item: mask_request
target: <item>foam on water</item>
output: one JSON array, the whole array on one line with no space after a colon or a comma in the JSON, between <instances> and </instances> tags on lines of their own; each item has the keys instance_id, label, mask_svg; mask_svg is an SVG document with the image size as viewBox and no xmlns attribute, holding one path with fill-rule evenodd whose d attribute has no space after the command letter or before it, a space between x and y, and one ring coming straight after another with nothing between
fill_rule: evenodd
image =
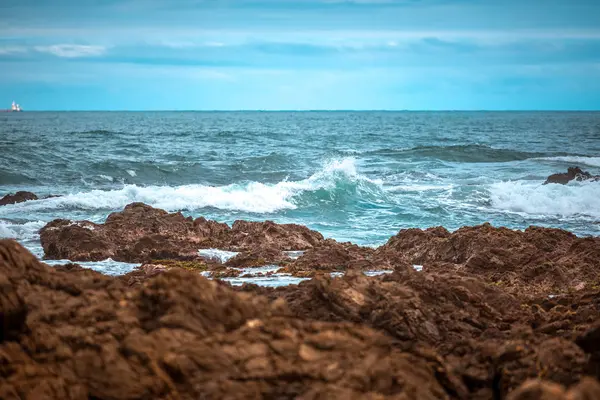
<instances>
[{"instance_id":1,"label":"foam on water","mask_svg":"<svg viewBox=\"0 0 600 400\"><path fill-rule=\"evenodd\" d=\"M226 263L230 259L236 256L238 252L227 251L218 249L202 249L198 251L200 256L206 259L218 261L222 263Z\"/></svg>"},{"instance_id":2,"label":"foam on water","mask_svg":"<svg viewBox=\"0 0 600 400\"><path fill-rule=\"evenodd\" d=\"M5 222L1 221L0 222L0 237L1 239L8 238L16 238L18 237L17 233L10 229L9 224Z\"/></svg>"},{"instance_id":3,"label":"foam on water","mask_svg":"<svg viewBox=\"0 0 600 400\"><path fill-rule=\"evenodd\" d=\"M77 264L82 266L82 267L91 269L106 275L121 275L130 272L135 268L141 264L133 263L127 263L115 261L110 258L102 261L92 262L83 262L79 261L75 262ZM64 264L71 263L71 261L67 260L44 260L43 262L51 266Z\"/></svg>"},{"instance_id":4,"label":"foam on water","mask_svg":"<svg viewBox=\"0 0 600 400\"><path fill-rule=\"evenodd\" d=\"M566 185L554 184L543 185L524 181L507 181L495 183L490 186L490 198L492 207L499 210L538 216L572 217L579 216L586 216L600 219L600 182L572 182Z\"/></svg>"},{"instance_id":5,"label":"foam on water","mask_svg":"<svg viewBox=\"0 0 600 400\"><path fill-rule=\"evenodd\" d=\"M74 210L105 210L120 209L132 202L143 202L152 206L170 211L199 209L210 207L226 210L234 210L258 213L272 213L280 210L297 208L293 197L303 193L321 190L330 191L349 183L354 183L380 186L382 181L371 180L359 174L356 168L355 158L329 161L322 169L308 178L300 181L283 181L276 184L266 184L258 182L237 183L224 186L186 185L173 187L167 186L146 186L128 185L116 190L95 190L70 194L59 197L10 205L11 209L23 212L29 212L53 209Z\"/></svg>"}]
</instances>

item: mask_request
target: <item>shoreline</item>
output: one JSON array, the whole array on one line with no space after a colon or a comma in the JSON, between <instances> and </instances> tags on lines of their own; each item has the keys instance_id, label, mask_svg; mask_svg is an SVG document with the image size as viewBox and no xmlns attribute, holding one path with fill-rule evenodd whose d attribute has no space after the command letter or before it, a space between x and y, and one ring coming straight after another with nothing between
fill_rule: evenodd
<instances>
[{"instance_id":1,"label":"shoreline","mask_svg":"<svg viewBox=\"0 0 600 400\"><path fill-rule=\"evenodd\" d=\"M523 232L483 225L449 232L442 228L402 230L379 249L370 249L370 255L393 264L393 272L366 277L364 249L323 238L293 261L306 260L340 260L348 262L342 276L331 276L327 268L298 284L274 288L245 283L238 287L219 279L208 280L193 268L152 264L121 276L108 276L71 264L48 267L13 240L0 240L0 282L3 288L0 306L5 317L5 335L0 347L9 365L16 365L24 350L32 354L23 368L12 373L3 387L29 394L52 382L59 394L71 387L98 398L140 397L145 392L156 398L228 397L236 393L252 397L287 392L294 397L313 393L332 398L376 398L443 399L526 399L527 393L557 393L561 396L596 396L600 393L598 352L595 339L600 331L600 244L600 238L579 238L563 230L532 227ZM154 225L166 229L165 220L181 223L179 216L138 204L106 220L126 222L128 213L142 211ZM104 228L71 224L66 228L88 235ZM253 234L280 233L276 224L262 230L250 223ZM287 234L278 243L292 243L297 237ZM416 261L424 263L420 272L407 263ZM545 253L539 262L531 262L537 250ZM44 375L47 370L62 371L51 377ZM244 234L242 243L257 243ZM103 367L91 360L107 359ZM221 267L238 256L230 254ZM66 394L51 398L76 398Z\"/></svg>"}]
</instances>

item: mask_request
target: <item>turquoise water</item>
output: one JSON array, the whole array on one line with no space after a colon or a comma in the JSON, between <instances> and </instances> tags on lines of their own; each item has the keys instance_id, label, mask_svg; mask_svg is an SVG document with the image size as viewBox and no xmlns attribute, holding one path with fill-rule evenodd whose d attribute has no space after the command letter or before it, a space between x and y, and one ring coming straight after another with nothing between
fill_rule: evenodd
<instances>
[{"instance_id":1,"label":"turquoise water","mask_svg":"<svg viewBox=\"0 0 600 400\"><path fill-rule=\"evenodd\" d=\"M61 197L0 207L0 236L16 238L37 254L42 255L36 230L54 218L86 219L101 223L110 212L119 210L132 201L140 201L164 209L229 223L239 219L302 223L332 238L368 245L380 245L401 228L443 225L449 229L486 222L521 229L532 224L565 228L579 235L600 235L600 182L541 186L547 176L575 165L600 175L600 113L526 112L123 112L27 113L0 115L0 195L17 190L29 190L41 195L60 193Z\"/></svg>"}]
</instances>

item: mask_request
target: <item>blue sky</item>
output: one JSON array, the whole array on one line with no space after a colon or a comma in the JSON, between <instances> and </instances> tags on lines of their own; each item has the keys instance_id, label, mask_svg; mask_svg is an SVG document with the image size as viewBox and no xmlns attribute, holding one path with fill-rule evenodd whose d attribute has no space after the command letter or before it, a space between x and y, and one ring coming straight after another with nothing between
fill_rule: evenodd
<instances>
[{"instance_id":1,"label":"blue sky","mask_svg":"<svg viewBox=\"0 0 600 400\"><path fill-rule=\"evenodd\" d=\"M600 109L600 1L560 0L455 0L261 0L1 0L0 5L0 108L15 100L28 110L93 110L382 109L454 110L463 109Z\"/></svg>"}]
</instances>

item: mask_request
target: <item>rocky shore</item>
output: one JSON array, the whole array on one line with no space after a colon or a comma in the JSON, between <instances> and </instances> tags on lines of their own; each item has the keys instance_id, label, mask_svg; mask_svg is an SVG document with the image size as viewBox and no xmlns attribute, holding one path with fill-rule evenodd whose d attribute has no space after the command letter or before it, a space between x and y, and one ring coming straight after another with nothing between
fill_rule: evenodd
<instances>
[{"instance_id":1,"label":"rocky shore","mask_svg":"<svg viewBox=\"0 0 600 400\"><path fill-rule=\"evenodd\" d=\"M73 264L49 267L11 239L0 242L0 398L5 399L220 399L225 398L378 399L600 399L600 257L600 238L581 238L560 229L533 227L519 231L483 224L450 232L442 227L402 230L377 249L338 242L300 225L237 221L231 226L202 218L193 219L136 202L109 216L103 225L85 221L54 220L40 230L45 259L100 260L107 258L143 264L125 276L109 277ZM218 279L206 279L200 272L217 278L242 274L241 269L277 264L279 272L311 278L297 285L271 288L248 284L236 287ZM231 251L226 260L207 256L199 249ZM365 276L368 271L388 271L380 276Z\"/></svg>"}]
</instances>

